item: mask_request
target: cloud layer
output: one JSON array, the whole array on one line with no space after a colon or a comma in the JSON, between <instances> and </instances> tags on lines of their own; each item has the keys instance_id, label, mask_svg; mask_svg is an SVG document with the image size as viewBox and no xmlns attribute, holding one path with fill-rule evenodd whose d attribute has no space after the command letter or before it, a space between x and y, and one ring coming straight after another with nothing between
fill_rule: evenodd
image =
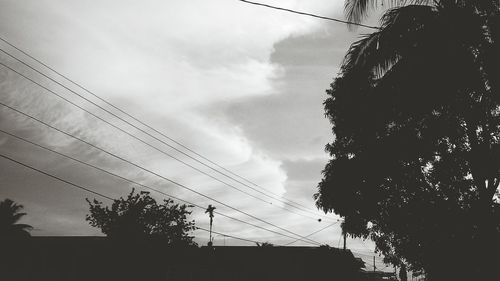
<instances>
[{"instance_id":1,"label":"cloud layer","mask_svg":"<svg viewBox=\"0 0 500 281\"><path fill-rule=\"evenodd\" d=\"M120 1L110 0L96 2L59 0L27 1L1 0L0 35L121 108L219 164L268 190L314 209L312 196L327 158L322 148L332 138L329 125L323 114L322 104L326 89L336 73L346 49L359 35L355 32L349 32L345 26L252 6L233 0ZM286 205L273 201L273 205L256 200L192 169L114 129L5 69L0 68L0 101L17 108L155 172L272 223L304 235L326 226L326 222L318 223L321 212L303 213L313 219L282 210ZM26 222L35 226L37 235L97 235L99 231L88 226L84 219L88 209L83 198L93 196L5 160L0 160L1 198L11 198L26 206ZM213 202L40 125L5 108L0 108L0 128L116 173L204 206ZM0 153L114 197L127 194L133 185L0 134ZM272 201L228 178L222 176L76 98L69 92L38 76L6 56L1 56L2 61L129 132L152 144L164 152L267 201ZM217 216L215 230L233 235L280 244L291 240ZM309 1L287 0L268 3L330 16L342 17L342 1ZM339 241L340 231L337 225L310 238L334 245ZM218 204L217 209L226 214L268 228L273 228ZM203 211L195 210L193 216L199 226L206 227L208 221ZM206 243L207 234L197 231L197 242ZM228 239L227 245L243 243ZM11 51L2 43L1 48Z\"/></svg>"}]
</instances>

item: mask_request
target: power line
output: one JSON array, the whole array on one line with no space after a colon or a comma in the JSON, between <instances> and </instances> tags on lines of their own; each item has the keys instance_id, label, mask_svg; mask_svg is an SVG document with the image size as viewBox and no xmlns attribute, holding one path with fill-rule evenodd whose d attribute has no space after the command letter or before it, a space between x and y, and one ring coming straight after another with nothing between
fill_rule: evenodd
<instances>
[{"instance_id":1,"label":"power line","mask_svg":"<svg viewBox=\"0 0 500 281\"><path fill-rule=\"evenodd\" d=\"M222 236L228 237L239 240L254 243L263 243L258 241L243 238L235 236L222 233L211 230L213 231L211 232ZM196 227L196 228L204 231L208 232L211 231L204 228L200 227Z\"/></svg>"},{"instance_id":2,"label":"power line","mask_svg":"<svg viewBox=\"0 0 500 281\"><path fill-rule=\"evenodd\" d=\"M107 174L120 179L144 188L151 190L155 192L188 204L198 208L205 211L205 207L188 201L164 192L146 185L140 183L104 169L97 166L60 152L39 144L22 137L0 129L0 132L17 139L30 144L37 147L58 155L79 163L100 171ZM294 237L271 230L242 220L236 218L216 211L214 213L219 215L236 221L242 223L279 235L287 238L296 239Z\"/></svg>"},{"instance_id":3,"label":"power line","mask_svg":"<svg viewBox=\"0 0 500 281\"><path fill-rule=\"evenodd\" d=\"M361 256L367 258L371 258L375 257L376 258L376 262L380 263L385 265L385 263L382 258L376 255L372 255L364 254L356 252L355 252L351 250L351 252L355 255Z\"/></svg>"},{"instance_id":4,"label":"power line","mask_svg":"<svg viewBox=\"0 0 500 281\"><path fill-rule=\"evenodd\" d=\"M321 19L333 21L346 24L353 25L354 25L367 28L380 30L380 28L379 27L366 25L354 22L342 20L334 18L322 16L304 12L294 10L270 5L261 3L242 0L238 0L238 1L253 5L262 6L268 8L284 11L297 14L302 15L308 16Z\"/></svg>"},{"instance_id":5,"label":"power line","mask_svg":"<svg viewBox=\"0 0 500 281\"><path fill-rule=\"evenodd\" d=\"M371 254L367 254L354 251L350 250L354 255L363 256L361 257L370 258L375 258L377 263L379 263L385 265L387 264L383 261L383 258L377 255Z\"/></svg>"},{"instance_id":6,"label":"power line","mask_svg":"<svg viewBox=\"0 0 500 281\"><path fill-rule=\"evenodd\" d=\"M81 189L88 192L99 196L109 200L114 201L114 199L108 196L95 191L94 191L82 186L66 180L59 177L46 172L27 164L21 162L12 158L7 156L0 153L0 157L1 157L17 164L25 167L35 171L49 177L53 178L71 186ZM239 240L255 243L259 243L260 242L256 241L235 236L214 231L211 231L214 233ZM196 229L199 229L205 231L209 231L201 227L196 227Z\"/></svg>"},{"instance_id":7,"label":"power line","mask_svg":"<svg viewBox=\"0 0 500 281\"><path fill-rule=\"evenodd\" d=\"M33 170L50 177L58 180L67 184L83 190L88 192L102 197L110 200L113 201L114 199L108 196L102 194L98 192L94 191L82 186L63 179L59 177L46 172L29 165L21 162L2 154L0 154L0 158L1 157L16 163L20 165Z\"/></svg>"},{"instance_id":8,"label":"power line","mask_svg":"<svg viewBox=\"0 0 500 281\"><path fill-rule=\"evenodd\" d=\"M378 269L382 271L392 265L388 264L386 265L385 266L385 267L380 269Z\"/></svg>"},{"instance_id":9,"label":"power line","mask_svg":"<svg viewBox=\"0 0 500 281\"><path fill-rule=\"evenodd\" d=\"M372 254L369 254L358 252L351 250L350 250L351 252L356 254L365 256L370 257L376 256L377 258L381 258L380 256Z\"/></svg>"},{"instance_id":10,"label":"power line","mask_svg":"<svg viewBox=\"0 0 500 281\"><path fill-rule=\"evenodd\" d=\"M149 129L164 137L187 150L201 158L231 174L271 194L281 197L294 204L303 208L308 209L308 207L276 194L243 177L225 168L193 150L178 141L177 141L165 134L147 124L106 100L84 87L80 84L69 78L48 65L27 53L0 36L0 40L26 56L40 64L73 84L108 105L129 117ZM23 61L2 50L5 53L11 57L22 63L26 66L43 75L47 78L71 91L71 90L48 77L36 69L27 64ZM119 117L109 112L109 113L130 125L134 126ZM186 155L181 151L177 150L176 148L166 144L168 146ZM275 198L274 199L286 204L288 204ZM230 179L235 180L231 176ZM291 204L290 206L297 208ZM302 210L310 213L310 211ZM223 174L224 176L228 177L227 175ZM237 181L239 183L244 185L244 184ZM322 217L329 218L321 215ZM311 214L318 215L313 213Z\"/></svg>"},{"instance_id":11,"label":"power line","mask_svg":"<svg viewBox=\"0 0 500 281\"><path fill-rule=\"evenodd\" d=\"M16 70L0 62L0 65L8 69L26 79L42 88L61 99L68 103L89 114L95 118L122 132L144 144L173 159L201 173L230 187L254 198L262 201L269 204L273 204L272 203L255 196L233 186L203 171L180 159L160 149L155 146L150 144L144 140L121 128L115 125L101 117L91 112L79 105L71 101L37 82ZM63 85L42 73L35 69L13 56L1 49L0 51L8 55L22 63L27 66L36 71L40 74L54 82L68 90L72 92L72 90ZM101 107L89 100L79 95L81 97L95 105L101 108Z\"/></svg>"},{"instance_id":12,"label":"power line","mask_svg":"<svg viewBox=\"0 0 500 281\"><path fill-rule=\"evenodd\" d=\"M317 219L306 215L298 213L280 206L275 205L270 202L251 194L215 177L193 166L188 163L177 158L160 149L155 146L150 144L142 139L132 134L113 124L99 116L87 110L81 106L69 100L53 91L30 78L25 75L6 65L0 62L0 65L12 71L20 76L42 88L52 94L72 105L89 114L95 118L121 131L131 137L146 145L167 156L215 180L242 193L243 193L258 200L266 203L277 208L283 209L289 212L305 217L315 220Z\"/></svg>"},{"instance_id":13,"label":"power line","mask_svg":"<svg viewBox=\"0 0 500 281\"><path fill-rule=\"evenodd\" d=\"M196 158L180 150L147 132L106 109L52 78L13 55L0 48L0 51L41 75L55 83L74 94L102 110L108 114L118 119L132 127L151 137L169 147L191 159L216 172L236 182L265 196L302 211L314 214L316 216L318 215L312 212L297 207L293 205L269 195L250 186L228 175L217 170ZM21 73L2 63L0 63L3 66L41 87L65 101L89 114L95 118L124 133L144 144L198 172L207 176L227 186L262 202L272 205L274 204L238 188L220 179L215 177L184 161L164 151L123 129L113 124L101 117L91 112L58 94ZM276 206L276 207L301 216L316 220L316 218L301 214L280 206ZM112 104L93 94L92 94L108 104ZM8 42L1 38L0 38L1 41ZM9 45L13 46L10 42ZM68 80L64 75L63 77ZM55 71L50 68L50 70Z\"/></svg>"},{"instance_id":14,"label":"power line","mask_svg":"<svg viewBox=\"0 0 500 281\"><path fill-rule=\"evenodd\" d=\"M301 240L308 243L320 245L320 243L310 239L305 238L306 241L302 240L302 236L286 229L266 221L248 213L240 210L227 204L195 190L194 189L163 176L122 157L108 151L100 147L64 131L41 120L8 105L4 103L0 102L0 106L1 105L42 124L65 135L81 142L102 152L127 163L171 183L205 198L213 201L230 209L245 215L259 221L294 235L301 238ZM294 236L293 239L297 239Z\"/></svg>"},{"instance_id":15,"label":"power line","mask_svg":"<svg viewBox=\"0 0 500 281\"><path fill-rule=\"evenodd\" d=\"M338 222L338 221L336 222L331 224L316 231L308 235L304 236L305 237L309 237L322 231L332 226L337 224ZM287 246L290 245L299 241L297 238L296 240L288 243L283 246Z\"/></svg>"}]
</instances>

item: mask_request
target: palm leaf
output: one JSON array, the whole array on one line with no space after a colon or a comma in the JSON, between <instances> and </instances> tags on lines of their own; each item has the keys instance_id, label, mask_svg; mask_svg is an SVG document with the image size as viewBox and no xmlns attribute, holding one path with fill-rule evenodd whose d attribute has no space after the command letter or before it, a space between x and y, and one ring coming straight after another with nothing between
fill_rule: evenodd
<instances>
[{"instance_id":1,"label":"palm leaf","mask_svg":"<svg viewBox=\"0 0 500 281\"><path fill-rule=\"evenodd\" d=\"M385 4L392 8L396 7L400 7L413 4L414 5L432 5L436 3L436 1L430 0L345 0L345 11L347 19L352 22L359 23L364 20L368 16L369 11L375 9L379 5L383 5Z\"/></svg>"},{"instance_id":2,"label":"palm leaf","mask_svg":"<svg viewBox=\"0 0 500 281\"><path fill-rule=\"evenodd\" d=\"M15 224L27 213L21 212L23 206L14 202L10 199L6 199L0 202L0 234L7 236L24 236L29 235L28 231L32 229L31 225L23 224Z\"/></svg>"},{"instance_id":3,"label":"palm leaf","mask_svg":"<svg viewBox=\"0 0 500 281\"><path fill-rule=\"evenodd\" d=\"M30 225L26 224L15 224L14 226L13 224L13 229L20 230L31 230L34 228Z\"/></svg>"},{"instance_id":4,"label":"palm leaf","mask_svg":"<svg viewBox=\"0 0 500 281\"><path fill-rule=\"evenodd\" d=\"M429 36L436 33L436 19L438 15L437 9L431 6L419 5L409 5L401 7L394 8L386 12L381 20L382 26L381 30L364 36L358 41L352 44L342 64L342 71L344 75L350 75L347 73L361 73L367 77L379 78L398 61L401 57L410 52L421 44L424 35Z\"/></svg>"}]
</instances>

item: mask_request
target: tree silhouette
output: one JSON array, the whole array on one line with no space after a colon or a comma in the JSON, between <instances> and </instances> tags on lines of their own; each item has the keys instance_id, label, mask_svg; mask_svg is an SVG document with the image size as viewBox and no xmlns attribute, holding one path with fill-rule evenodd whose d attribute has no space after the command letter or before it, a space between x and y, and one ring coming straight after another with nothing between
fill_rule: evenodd
<instances>
[{"instance_id":1,"label":"tree silhouette","mask_svg":"<svg viewBox=\"0 0 500 281\"><path fill-rule=\"evenodd\" d=\"M192 213L186 209L192 206L174 204L173 200L169 199L164 200L163 204L157 204L156 200L149 195L149 192L142 191L136 194L133 189L126 199L122 198L114 200L110 208L102 203L94 199L93 202L87 199L90 207L90 214L86 215L86 219L92 226L100 228L103 233L112 238L139 239L150 237L160 238L172 244L194 244L193 237L188 234L195 229L194 220L188 221L187 216Z\"/></svg>"},{"instance_id":2,"label":"tree silhouette","mask_svg":"<svg viewBox=\"0 0 500 281\"><path fill-rule=\"evenodd\" d=\"M8 238L29 237L30 235L29 230L33 229L30 225L17 223L26 213L21 212L23 206L16 203L10 199L6 199L0 202L0 238Z\"/></svg>"},{"instance_id":3,"label":"tree silhouette","mask_svg":"<svg viewBox=\"0 0 500 281\"><path fill-rule=\"evenodd\" d=\"M325 147L332 158L326 166L315 197L317 205L325 211L333 211L345 217L344 230L353 236L373 238L378 249L395 264L400 260L407 261L412 271L425 270L428 275L436 279L463 264L460 278L487 274L493 267L480 251L488 248L498 250L500 217L498 185L500 181L500 97L498 92L500 59L500 11L498 1L456 1L387 1L396 5L383 14L380 30L365 36L349 48L339 74L327 92L330 97L324 102L326 114L333 125L334 141ZM349 20L362 21L376 0L347 0L346 11Z\"/></svg>"},{"instance_id":4,"label":"tree silhouette","mask_svg":"<svg viewBox=\"0 0 500 281\"><path fill-rule=\"evenodd\" d=\"M260 242L262 243L256 242L256 246L259 247L266 247L264 248L274 247L274 244L273 244L269 242Z\"/></svg>"},{"instance_id":5,"label":"tree silhouette","mask_svg":"<svg viewBox=\"0 0 500 281\"><path fill-rule=\"evenodd\" d=\"M213 205L208 205L208 207L205 212L209 214L210 221L210 225L209 236L210 234L208 245L209 246L211 247L213 245L212 234L213 220L214 216L214 212L216 208L217 207L211 206Z\"/></svg>"}]
</instances>

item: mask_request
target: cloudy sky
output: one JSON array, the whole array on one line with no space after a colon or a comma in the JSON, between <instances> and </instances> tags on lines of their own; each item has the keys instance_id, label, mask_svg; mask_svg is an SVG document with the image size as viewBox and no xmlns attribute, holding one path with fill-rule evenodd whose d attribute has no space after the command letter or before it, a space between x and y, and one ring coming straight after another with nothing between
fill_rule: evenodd
<instances>
[{"instance_id":1,"label":"cloudy sky","mask_svg":"<svg viewBox=\"0 0 500 281\"><path fill-rule=\"evenodd\" d=\"M342 58L350 44L369 29L349 30L345 25L250 5L234 0L112 0L90 1L64 0L0 0L0 36L79 83L96 94L214 162L252 182L236 182L189 158L172 147L199 158L171 141L143 127L158 139L148 136L78 97L73 93L31 70L4 53L0 53L0 62L127 132L120 131L36 85L0 64L0 102L28 114L169 179L173 180L235 208L295 233L305 236L327 226L338 219L335 215L317 211L312 198L328 158L323 148L333 138L330 125L324 117L322 102L326 98L325 91L338 71ZM89 210L85 199L95 196L2 158L0 162L0 199L10 198L24 205L28 214L23 221L35 226L34 235L101 235L100 231L89 226L84 217ZM285 232L200 196L33 121L4 106L0 106L0 129L133 180L203 206L213 204L222 213L281 233ZM21 162L111 197L125 196L132 188L131 184L4 134L0 132L0 153ZM286 245L294 240L216 215L214 225L216 231L254 240ZM343 0L264 0L269 4L343 19ZM73 90L132 123L137 123L0 41L0 48L32 65ZM337 247L341 242L340 228L337 224L309 237L316 241ZM309 212L300 211L252 190L247 186L260 188L308 207ZM369 253L374 249L369 241L351 241L347 244L358 252ZM208 227L208 217L200 209L193 209L193 217L199 227ZM242 245L247 243L219 235L215 237L215 245ZM196 231L196 240L201 244L207 243L208 233ZM255 197L242 193L231 187L236 187ZM152 193L159 201L163 195ZM292 245L309 245L299 241ZM146 145L129 134L150 144Z\"/></svg>"}]
</instances>

